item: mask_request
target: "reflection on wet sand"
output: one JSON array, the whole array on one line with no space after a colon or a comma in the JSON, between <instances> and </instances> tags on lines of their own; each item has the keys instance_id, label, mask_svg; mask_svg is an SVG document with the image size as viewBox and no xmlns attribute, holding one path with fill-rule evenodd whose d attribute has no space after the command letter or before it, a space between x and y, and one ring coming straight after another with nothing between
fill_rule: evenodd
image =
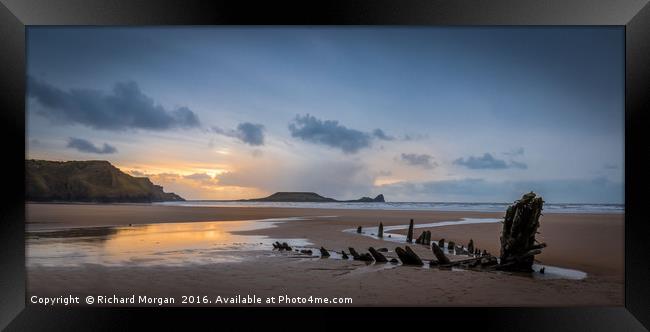
<instances>
[{"instance_id":1,"label":"reflection on wet sand","mask_svg":"<svg viewBox=\"0 0 650 332\"><path fill-rule=\"evenodd\" d=\"M232 232L252 230L274 227L277 222L300 218L284 218L256 220L205 222L165 223L110 227L94 227L28 232L26 237L27 265L64 266L87 264L118 265L134 263L156 265L172 265L199 264L240 261L247 257L240 252L268 249L274 241L286 241L300 247L309 244L305 239L273 239L263 236L239 235Z\"/></svg>"},{"instance_id":2,"label":"reflection on wet sand","mask_svg":"<svg viewBox=\"0 0 650 332\"><path fill-rule=\"evenodd\" d=\"M286 242L296 249L313 249L316 253L319 248L307 248L311 244L305 239L285 239L262 236L237 234L237 232L275 227L278 222L306 219L298 217L254 220L146 224L127 226L74 228L36 231L28 232L26 236L27 246L27 264L35 266L77 266L82 264L123 265L133 264L146 265L184 266L191 264L206 264L241 261L262 255L270 249L275 241ZM546 274L536 272L531 275L539 279L584 279L587 275L582 271L546 266ZM385 227L385 237L379 239L376 227L367 227L359 235L369 236L377 239L397 243L405 243L406 236L391 231L406 229L408 225L395 225ZM463 220L418 224L414 228L425 228L467 224L501 222L498 218L463 218ZM343 259L340 252L329 250L330 259ZM454 255L444 244L441 249L448 255ZM357 234L356 229L345 229L343 232ZM299 256L295 258L319 258L320 256ZM540 265L535 265L535 271L539 271Z\"/></svg>"}]
</instances>

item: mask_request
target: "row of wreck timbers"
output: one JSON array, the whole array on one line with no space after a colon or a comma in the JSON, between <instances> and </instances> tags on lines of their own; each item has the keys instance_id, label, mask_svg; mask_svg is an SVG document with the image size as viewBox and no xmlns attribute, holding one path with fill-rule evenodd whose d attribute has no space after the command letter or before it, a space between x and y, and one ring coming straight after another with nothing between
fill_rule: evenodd
<instances>
[{"instance_id":1,"label":"row of wreck timbers","mask_svg":"<svg viewBox=\"0 0 650 332\"><path fill-rule=\"evenodd\" d=\"M534 256L541 253L542 248L546 247L546 243L539 243L535 238L544 201L534 193L530 192L509 206L505 215L500 239L501 245L499 259L485 250L477 249L471 238L466 247L462 245L457 245L452 241L445 242L444 238L436 242L432 240L430 231L423 231L415 241L416 244L423 245L430 248L435 258L429 261L429 265L444 268L458 267L483 270L499 270L525 272L533 272ZM354 248L349 247L349 256L345 251L340 252L342 259L349 259L350 255L355 260L382 263L400 263L396 258L389 259L381 252L388 252L386 248L377 249L370 247L367 253L358 253ZM406 244L404 248L396 247L394 251L403 265L424 266L424 261ZM407 243L413 243L414 222L411 218L406 240ZM469 256L471 258L452 260L444 253L445 243L448 253L452 254ZM280 250L293 250L288 244L276 242L274 248ZM322 258L330 258L330 252L321 246L320 253ZM380 222L377 237L384 238L383 225ZM304 248L300 253L312 255L312 251ZM362 234L362 227L358 226L357 232Z\"/></svg>"}]
</instances>

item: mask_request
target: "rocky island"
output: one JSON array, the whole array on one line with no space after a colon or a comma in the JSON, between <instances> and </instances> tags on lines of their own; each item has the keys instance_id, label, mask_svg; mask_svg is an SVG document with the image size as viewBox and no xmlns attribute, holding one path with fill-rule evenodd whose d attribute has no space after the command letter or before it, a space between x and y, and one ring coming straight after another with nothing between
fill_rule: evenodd
<instances>
[{"instance_id":1,"label":"rocky island","mask_svg":"<svg viewBox=\"0 0 650 332\"><path fill-rule=\"evenodd\" d=\"M184 199L178 195L164 192L163 187L152 183L147 177L134 177L123 172L107 161L98 160L84 161L64 161L26 160L26 200L42 202L73 202L136 203L170 201L183 201Z\"/></svg>"},{"instance_id":2,"label":"rocky island","mask_svg":"<svg viewBox=\"0 0 650 332\"><path fill-rule=\"evenodd\" d=\"M355 200L338 200L331 198L322 196L313 192L277 192L269 196L262 198L240 200L240 201L257 202L385 202L383 194L380 194L374 198L365 197Z\"/></svg>"}]
</instances>

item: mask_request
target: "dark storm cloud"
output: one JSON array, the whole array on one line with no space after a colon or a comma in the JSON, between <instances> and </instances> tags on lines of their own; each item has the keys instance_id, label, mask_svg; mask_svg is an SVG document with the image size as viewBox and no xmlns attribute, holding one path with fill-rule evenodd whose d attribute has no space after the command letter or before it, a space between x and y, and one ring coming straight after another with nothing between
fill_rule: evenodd
<instances>
[{"instance_id":1,"label":"dark storm cloud","mask_svg":"<svg viewBox=\"0 0 650 332\"><path fill-rule=\"evenodd\" d=\"M99 148L89 141L84 139L70 137L67 146L69 148L73 148L81 152L87 153L104 154L112 154L117 152L116 148L108 144L104 143L102 148Z\"/></svg>"},{"instance_id":2,"label":"dark storm cloud","mask_svg":"<svg viewBox=\"0 0 650 332\"><path fill-rule=\"evenodd\" d=\"M33 77L28 77L28 97L33 98L44 107L37 112L54 121L69 124L82 124L95 129L112 130L142 129L155 130L165 130L175 128L192 128L200 125L197 115L187 107L180 107L173 110L167 110L141 91L137 84L133 81L116 83L110 93L89 89L72 89L65 91Z\"/></svg>"},{"instance_id":3,"label":"dark storm cloud","mask_svg":"<svg viewBox=\"0 0 650 332\"><path fill-rule=\"evenodd\" d=\"M409 165L422 167L428 169L434 168L439 165L433 160L433 156L427 154L403 153L401 153L401 161L402 161Z\"/></svg>"},{"instance_id":4,"label":"dark storm cloud","mask_svg":"<svg viewBox=\"0 0 650 332\"><path fill-rule=\"evenodd\" d=\"M265 137L264 132L265 127L260 124L255 124L247 122L239 124L236 129L232 130L225 130L216 126L211 129L216 133L227 136L236 138L249 145L254 146L259 146L264 145L264 141Z\"/></svg>"},{"instance_id":5,"label":"dark storm cloud","mask_svg":"<svg viewBox=\"0 0 650 332\"><path fill-rule=\"evenodd\" d=\"M482 156L476 157L472 156L465 158L459 158L453 161L454 164L466 167L470 169L504 169L513 168L526 169L527 165L523 163L513 161L508 163L504 160L498 159L494 157L489 153L486 153Z\"/></svg>"},{"instance_id":6,"label":"dark storm cloud","mask_svg":"<svg viewBox=\"0 0 650 332\"><path fill-rule=\"evenodd\" d=\"M355 153L364 148L370 147L373 138L384 140L392 140L393 138L385 133L380 129L375 129L372 133L368 133L358 130L349 128L340 124L335 120L320 120L313 116L307 114L303 116L297 115L289 127L292 136L312 143L325 145L330 147L339 149L346 153L350 154Z\"/></svg>"}]
</instances>

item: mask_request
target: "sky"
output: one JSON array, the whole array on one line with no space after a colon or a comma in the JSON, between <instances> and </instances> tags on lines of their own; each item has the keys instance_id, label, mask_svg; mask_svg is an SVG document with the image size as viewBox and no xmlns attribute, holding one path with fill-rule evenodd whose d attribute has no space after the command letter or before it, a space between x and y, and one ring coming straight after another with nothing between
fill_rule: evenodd
<instances>
[{"instance_id":1,"label":"sky","mask_svg":"<svg viewBox=\"0 0 650 332\"><path fill-rule=\"evenodd\" d=\"M511 202L532 190L552 203L624 203L624 31L622 27L145 27L27 27L27 158L54 160L107 160L130 175L144 176L187 199L233 199L261 197L279 191L310 191L341 200L384 194L387 201L438 202Z\"/></svg>"}]
</instances>

